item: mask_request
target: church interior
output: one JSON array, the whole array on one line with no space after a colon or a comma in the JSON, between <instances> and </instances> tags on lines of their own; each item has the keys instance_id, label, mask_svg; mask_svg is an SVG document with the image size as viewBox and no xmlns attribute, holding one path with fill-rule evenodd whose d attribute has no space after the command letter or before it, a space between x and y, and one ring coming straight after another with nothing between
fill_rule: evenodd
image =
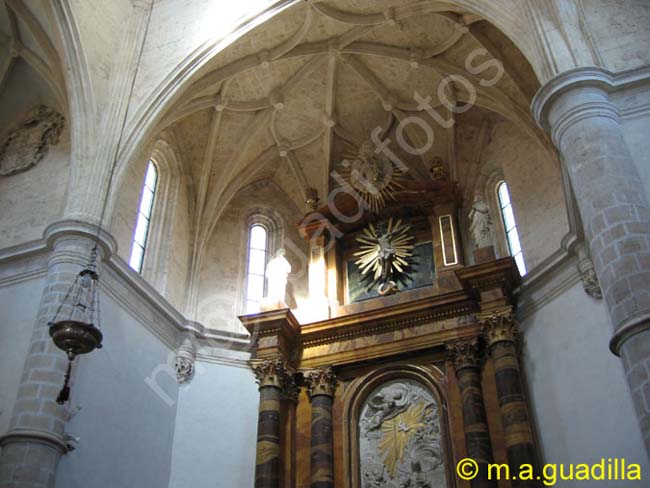
<instances>
[{"instance_id":1,"label":"church interior","mask_svg":"<svg viewBox=\"0 0 650 488\"><path fill-rule=\"evenodd\" d=\"M0 0L0 488L501 488L606 486L643 487L650 478L650 4L644 0L195 0Z\"/></svg>"}]
</instances>

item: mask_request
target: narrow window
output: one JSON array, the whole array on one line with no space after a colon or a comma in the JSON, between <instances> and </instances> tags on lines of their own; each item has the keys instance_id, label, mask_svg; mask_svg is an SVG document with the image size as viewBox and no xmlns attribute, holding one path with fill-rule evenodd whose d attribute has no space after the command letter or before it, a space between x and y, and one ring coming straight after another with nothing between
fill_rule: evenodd
<instances>
[{"instance_id":1,"label":"narrow window","mask_svg":"<svg viewBox=\"0 0 650 488\"><path fill-rule=\"evenodd\" d=\"M155 164L151 161L149 161L143 187L132 245L132 250L129 264L131 268L140 273L142 269L149 231L153 206L157 183L158 176Z\"/></svg>"},{"instance_id":2,"label":"narrow window","mask_svg":"<svg viewBox=\"0 0 650 488\"><path fill-rule=\"evenodd\" d=\"M265 272L267 260L268 234L266 228L258 224L253 224L250 228L249 236L246 293L245 309L247 314L259 312L262 299L264 295L265 287Z\"/></svg>"},{"instance_id":3,"label":"narrow window","mask_svg":"<svg viewBox=\"0 0 650 488\"><path fill-rule=\"evenodd\" d=\"M497 185L497 191L501 214L506 234L509 250L511 255L515 260L521 276L524 276L527 272L513 211L508 189L506 183L502 181Z\"/></svg>"}]
</instances>

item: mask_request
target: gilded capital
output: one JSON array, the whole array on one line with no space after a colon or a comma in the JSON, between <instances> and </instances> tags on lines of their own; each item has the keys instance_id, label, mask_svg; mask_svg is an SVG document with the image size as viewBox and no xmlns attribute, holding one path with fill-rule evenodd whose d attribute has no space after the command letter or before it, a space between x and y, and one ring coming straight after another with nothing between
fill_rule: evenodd
<instances>
[{"instance_id":1,"label":"gilded capital","mask_svg":"<svg viewBox=\"0 0 650 488\"><path fill-rule=\"evenodd\" d=\"M480 368L482 349L482 344L479 338L475 338L459 340L447 345L447 357L454 365L454 367L457 372L465 368Z\"/></svg>"},{"instance_id":2,"label":"gilded capital","mask_svg":"<svg viewBox=\"0 0 650 488\"><path fill-rule=\"evenodd\" d=\"M282 359L276 358L275 359L253 360L250 363L251 368L255 375L260 388L267 387L276 387L285 391L293 385L293 371Z\"/></svg>"},{"instance_id":3,"label":"gilded capital","mask_svg":"<svg viewBox=\"0 0 650 488\"><path fill-rule=\"evenodd\" d=\"M491 346L497 342L506 341L514 343L517 339L518 333L518 324L512 312L512 307L492 312L478 314L477 318L482 330L484 336L488 345Z\"/></svg>"},{"instance_id":4,"label":"gilded capital","mask_svg":"<svg viewBox=\"0 0 650 488\"><path fill-rule=\"evenodd\" d=\"M333 397L337 382L336 378L330 366L329 368L312 370L305 372L304 376L310 398L317 395L323 395Z\"/></svg>"}]
</instances>

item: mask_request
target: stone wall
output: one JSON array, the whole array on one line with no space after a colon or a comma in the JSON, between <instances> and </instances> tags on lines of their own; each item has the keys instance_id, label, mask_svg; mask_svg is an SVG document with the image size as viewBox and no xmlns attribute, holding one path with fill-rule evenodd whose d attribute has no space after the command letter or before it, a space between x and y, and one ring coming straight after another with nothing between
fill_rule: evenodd
<instances>
[{"instance_id":1,"label":"stone wall","mask_svg":"<svg viewBox=\"0 0 650 488\"><path fill-rule=\"evenodd\" d=\"M115 488L148 487L166 487L169 479L178 390L173 370L165 367L170 359L170 349L144 327L140 320L126 311L124 305L103 293L102 304L104 347L79 360L74 371L71 399L69 405L70 410L80 409L66 425L66 432L80 439L76 449L62 457L57 474L56 488L97 488L110 486ZM162 395L148 385L147 380L157 385Z\"/></svg>"},{"instance_id":2,"label":"stone wall","mask_svg":"<svg viewBox=\"0 0 650 488\"><path fill-rule=\"evenodd\" d=\"M70 154L70 141L69 120L66 121L57 146L50 146L46 155L37 165L26 171L9 176L0 176L0 249L40 238L46 226L62 216L67 190ZM36 75L31 68L19 60L16 69L12 70L0 95L0 139L4 140L5 136L20 124L31 110L40 105L45 105L60 112L54 97L44 81Z\"/></svg>"},{"instance_id":3,"label":"stone wall","mask_svg":"<svg viewBox=\"0 0 650 488\"><path fill-rule=\"evenodd\" d=\"M483 164L488 167L499 164L501 168L510 193L527 269L531 270L560 248L561 239L569 230L560 169L548 152L524 135L511 122L499 122L494 126L490 141L483 152ZM497 231L503 232L500 224L496 226ZM501 218L497 214L494 219Z\"/></svg>"},{"instance_id":4,"label":"stone wall","mask_svg":"<svg viewBox=\"0 0 650 488\"><path fill-rule=\"evenodd\" d=\"M644 473L650 469L643 445L630 395L626 385L622 362L608 351L611 335L611 326L605 304L588 296L578 282L563 290L560 295L551 299L521 322L523 341L523 362L544 463L598 463L604 458L625 458L626 463L639 463ZM584 481L562 481L562 486L579 488ZM638 481L617 482L631 488L639 486ZM528 297L524 295L519 299L524 302Z\"/></svg>"},{"instance_id":5,"label":"stone wall","mask_svg":"<svg viewBox=\"0 0 650 488\"><path fill-rule=\"evenodd\" d=\"M243 311L242 306L244 298L246 248L247 244L247 218L258 211L274 215L283 228L284 241L276 242L276 248L285 247L287 251L287 258L293 267L287 288L287 304L293 309L307 297L307 272L308 252L306 244L298 234L296 224L302 215L277 186L269 180L263 180L243 189L230 203L221 217L209 241L204 263L201 267L197 320L207 327L234 332L246 332L237 318Z\"/></svg>"},{"instance_id":6,"label":"stone wall","mask_svg":"<svg viewBox=\"0 0 650 488\"><path fill-rule=\"evenodd\" d=\"M0 329L0 382L2 393L0 397L0 432L4 433L8 430L13 407L16 400L24 363L28 351L33 328L39 305L40 294L44 285L45 263L40 260L28 264L22 263L17 266L0 266L0 312L2 325ZM17 277L16 273L25 269L29 270L27 275L32 275L31 279L27 279L23 276Z\"/></svg>"},{"instance_id":7,"label":"stone wall","mask_svg":"<svg viewBox=\"0 0 650 488\"><path fill-rule=\"evenodd\" d=\"M615 72L623 70L636 68L650 64L650 51L646 48L650 43L650 31L647 27L650 23L650 4L644 0L627 0L623 1L609 0L581 0L585 17L585 23L596 42L597 48L605 68Z\"/></svg>"}]
</instances>

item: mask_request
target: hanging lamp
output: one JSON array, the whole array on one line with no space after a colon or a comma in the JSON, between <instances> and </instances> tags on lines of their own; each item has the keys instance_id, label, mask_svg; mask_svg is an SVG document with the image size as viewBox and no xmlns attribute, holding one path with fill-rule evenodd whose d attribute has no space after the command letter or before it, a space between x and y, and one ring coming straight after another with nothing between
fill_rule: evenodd
<instances>
[{"instance_id":1,"label":"hanging lamp","mask_svg":"<svg viewBox=\"0 0 650 488\"><path fill-rule=\"evenodd\" d=\"M131 84L129 96L117 143L102 207L101 216L88 263L78 274L59 306L52 320L48 322L49 334L55 345L67 354L68 362L63 386L55 401L62 406L70 399L70 380L73 360L79 355L87 354L102 347L103 335L99 328L100 322L100 310L99 303L97 261L99 242L114 174L136 80L148 31L155 0L151 0L148 16L135 71Z\"/></svg>"}]
</instances>

